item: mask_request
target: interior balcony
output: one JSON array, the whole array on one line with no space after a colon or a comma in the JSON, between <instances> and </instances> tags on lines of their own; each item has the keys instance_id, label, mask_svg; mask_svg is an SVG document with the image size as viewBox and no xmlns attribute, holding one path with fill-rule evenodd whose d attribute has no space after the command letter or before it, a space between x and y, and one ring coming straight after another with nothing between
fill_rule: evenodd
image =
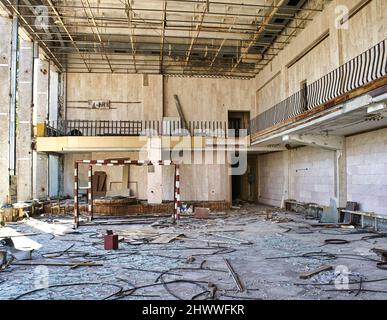
<instances>
[{"instance_id":1,"label":"interior balcony","mask_svg":"<svg viewBox=\"0 0 387 320\"><path fill-rule=\"evenodd\" d=\"M323 147L328 144L327 140L332 140L336 137L349 136L387 127L387 109L386 105L387 97L387 39L368 50L311 84L306 86L296 93L260 114L251 121L251 142L253 146L266 146L289 147L301 145L315 145Z\"/></svg>"}]
</instances>

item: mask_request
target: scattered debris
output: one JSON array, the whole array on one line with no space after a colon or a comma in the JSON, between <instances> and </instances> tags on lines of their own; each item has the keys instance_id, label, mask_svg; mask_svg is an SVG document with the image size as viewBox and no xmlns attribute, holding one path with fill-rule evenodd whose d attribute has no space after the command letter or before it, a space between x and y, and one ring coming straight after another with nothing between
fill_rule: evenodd
<instances>
[{"instance_id":1,"label":"scattered debris","mask_svg":"<svg viewBox=\"0 0 387 320\"><path fill-rule=\"evenodd\" d=\"M186 261L187 264L191 264L197 259L195 257L191 256L189 256Z\"/></svg>"},{"instance_id":2,"label":"scattered debris","mask_svg":"<svg viewBox=\"0 0 387 320\"><path fill-rule=\"evenodd\" d=\"M32 255L33 249L22 250L16 249L14 243L12 239L8 237L7 237L0 241L0 242L6 249L7 247L7 252L17 260L21 261L26 260L30 260L32 259Z\"/></svg>"},{"instance_id":3,"label":"scattered debris","mask_svg":"<svg viewBox=\"0 0 387 320\"><path fill-rule=\"evenodd\" d=\"M218 237L231 240L237 242L238 244L249 245L254 244L250 241L244 240L227 236L218 234L213 232L209 233L207 232L208 235L212 235Z\"/></svg>"},{"instance_id":4,"label":"scattered debris","mask_svg":"<svg viewBox=\"0 0 387 320\"><path fill-rule=\"evenodd\" d=\"M0 250L0 268L1 268L6 264L7 260L7 251L4 251Z\"/></svg>"},{"instance_id":5,"label":"scattered debris","mask_svg":"<svg viewBox=\"0 0 387 320\"><path fill-rule=\"evenodd\" d=\"M185 235L181 233L177 234L171 234L165 233L167 234L162 234L156 238L151 241L151 243L158 244L165 244L170 243L178 239L184 238L185 236Z\"/></svg>"},{"instance_id":6,"label":"scattered debris","mask_svg":"<svg viewBox=\"0 0 387 320\"><path fill-rule=\"evenodd\" d=\"M308 279L322 272L329 271L333 269L333 266L329 265L324 265L314 270L307 272L300 273L299 277L302 279Z\"/></svg>"},{"instance_id":7,"label":"scattered debris","mask_svg":"<svg viewBox=\"0 0 387 320\"><path fill-rule=\"evenodd\" d=\"M118 235L114 235L112 230L107 230L106 235L104 235L104 249L107 250L117 250L119 241L118 240Z\"/></svg>"},{"instance_id":8,"label":"scattered debris","mask_svg":"<svg viewBox=\"0 0 387 320\"><path fill-rule=\"evenodd\" d=\"M196 207L195 209L194 216L195 218L200 219L207 219L209 218L210 210L211 209L205 208Z\"/></svg>"},{"instance_id":9,"label":"scattered debris","mask_svg":"<svg viewBox=\"0 0 387 320\"><path fill-rule=\"evenodd\" d=\"M323 243L328 244L338 245L349 244L350 242L350 241L342 239L327 239L323 241L325 242Z\"/></svg>"},{"instance_id":10,"label":"scattered debris","mask_svg":"<svg viewBox=\"0 0 387 320\"><path fill-rule=\"evenodd\" d=\"M240 279L237 273L236 273L228 259L224 258L223 258L226 264L230 274L232 277L236 286L237 286L239 292L241 292L241 293L245 291L245 288Z\"/></svg>"},{"instance_id":11,"label":"scattered debris","mask_svg":"<svg viewBox=\"0 0 387 320\"><path fill-rule=\"evenodd\" d=\"M381 262L387 262L387 250L375 248L371 249L371 251L375 253L381 258Z\"/></svg>"}]
</instances>

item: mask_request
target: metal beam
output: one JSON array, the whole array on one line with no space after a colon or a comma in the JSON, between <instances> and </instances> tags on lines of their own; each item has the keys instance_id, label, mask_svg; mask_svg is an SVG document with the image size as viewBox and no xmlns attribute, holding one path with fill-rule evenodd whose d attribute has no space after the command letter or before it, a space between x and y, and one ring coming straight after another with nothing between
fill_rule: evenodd
<instances>
[{"instance_id":1,"label":"metal beam","mask_svg":"<svg viewBox=\"0 0 387 320\"><path fill-rule=\"evenodd\" d=\"M291 143L318 147L330 150L342 150L344 145L344 137L340 136L325 135L307 134L293 134L289 135L284 135L282 138L283 141L291 144Z\"/></svg>"},{"instance_id":2,"label":"metal beam","mask_svg":"<svg viewBox=\"0 0 387 320\"><path fill-rule=\"evenodd\" d=\"M55 13L56 17L62 26L65 31L67 35L70 39L73 45L77 51L79 55L83 58L84 62L85 65L88 71L91 72L91 70L86 62L86 60L78 47L74 41L73 37L72 36L68 30L60 14L51 0L46 0L49 4L51 8L51 10Z\"/></svg>"}]
</instances>

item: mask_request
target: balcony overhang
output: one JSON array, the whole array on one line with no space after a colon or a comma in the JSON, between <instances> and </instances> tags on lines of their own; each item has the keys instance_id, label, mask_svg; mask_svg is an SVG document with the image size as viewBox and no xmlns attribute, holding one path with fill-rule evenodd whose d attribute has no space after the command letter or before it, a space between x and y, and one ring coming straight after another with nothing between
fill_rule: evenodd
<instances>
[{"instance_id":1,"label":"balcony overhang","mask_svg":"<svg viewBox=\"0 0 387 320\"><path fill-rule=\"evenodd\" d=\"M273 129L268 132L253 137L252 146L261 146L276 145L285 147L294 146L302 146L309 145L334 150L340 149L340 144L339 137L349 136L379 129L387 127L387 78L385 77L378 82L380 86L373 90L344 102L339 103L326 109L313 114Z\"/></svg>"},{"instance_id":2,"label":"balcony overhang","mask_svg":"<svg viewBox=\"0 0 387 320\"><path fill-rule=\"evenodd\" d=\"M138 151L147 146L147 139L143 137L132 137L128 136L116 137L93 137L71 136L66 137L37 137L37 152L44 152L67 153L81 152L118 151Z\"/></svg>"},{"instance_id":3,"label":"balcony overhang","mask_svg":"<svg viewBox=\"0 0 387 320\"><path fill-rule=\"evenodd\" d=\"M97 152L121 152L130 151L135 152L146 151L152 147L152 143L148 143L153 139L161 139L161 145L163 150L219 151L230 151L241 150L248 151L250 144L250 136L238 138L217 138L192 136L182 136L184 137L174 136L151 137L143 136L101 136L93 137L77 136L55 137L41 137L37 136L37 152L58 153Z\"/></svg>"}]
</instances>

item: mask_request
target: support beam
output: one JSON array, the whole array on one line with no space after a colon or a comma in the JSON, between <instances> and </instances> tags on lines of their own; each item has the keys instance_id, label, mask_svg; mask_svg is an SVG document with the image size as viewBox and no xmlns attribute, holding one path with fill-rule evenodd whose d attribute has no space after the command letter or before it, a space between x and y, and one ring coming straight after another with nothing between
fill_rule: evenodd
<instances>
[{"instance_id":1,"label":"support beam","mask_svg":"<svg viewBox=\"0 0 387 320\"><path fill-rule=\"evenodd\" d=\"M18 93L19 99L17 119L17 130L16 145L17 165L16 169L17 175L17 201L20 202L32 199L32 133L32 117L33 95L33 71L34 67L33 48L33 42L21 38L20 41L19 66L18 79Z\"/></svg>"},{"instance_id":2,"label":"support beam","mask_svg":"<svg viewBox=\"0 0 387 320\"><path fill-rule=\"evenodd\" d=\"M344 137L338 136L318 135L312 134L293 134L289 135L284 135L282 138L283 141L292 144L308 145L309 146L320 147L324 149L333 150L342 150L344 142Z\"/></svg>"},{"instance_id":3,"label":"support beam","mask_svg":"<svg viewBox=\"0 0 387 320\"><path fill-rule=\"evenodd\" d=\"M11 68L11 52L12 20L6 17L0 17L0 80L0 137L0 203L6 203L10 201L9 194L9 120L10 92L10 80L11 76L10 72Z\"/></svg>"},{"instance_id":4,"label":"support beam","mask_svg":"<svg viewBox=\"0 0 387 320\"><path fill-rule=\"evenodd\" d=\"M134 69L137 74L136 57L136 45L135 28L133 24L133 17L134 15L132 5L130 0L127 0L125 6L125 12L127 16L128 22L128 26L130 34L130 41L132 49L132 56Z\"/></svg>"}]
</instances>

